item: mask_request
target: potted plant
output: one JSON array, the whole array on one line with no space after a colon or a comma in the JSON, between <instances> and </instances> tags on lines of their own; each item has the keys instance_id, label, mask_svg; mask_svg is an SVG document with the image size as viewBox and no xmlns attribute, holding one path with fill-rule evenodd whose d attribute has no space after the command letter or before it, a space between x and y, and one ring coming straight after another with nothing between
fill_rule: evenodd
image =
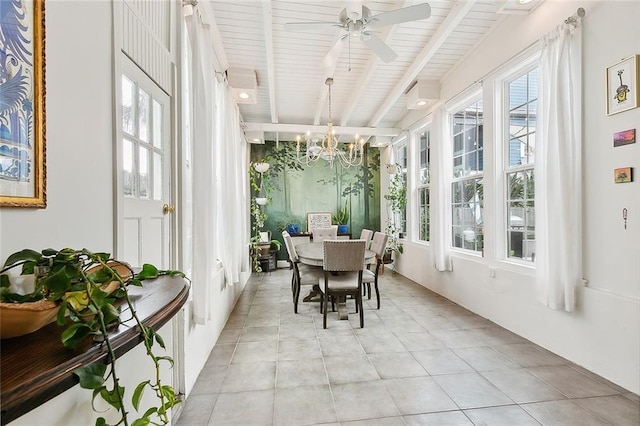
<instances>
[{"instance_id":1,"label":"potted plant","mask_svg":"<svg viewBox=\"0 0 640 426\"><path fill-rule=\"evenodd\" d=\"M406 186L400 165L396 164L394 165L388 164L387 169L392 173L389 188L388 194L384 195L387 206L387 219L385 228L385 232L388 236L387 245L385 255L389 252L389 256L394 253L403 254L403 246L401 242L403 228L404 216L406 208Z\"/></svg>"},{"instance_id":2,"label":"potted plant","mask_svg":"<svg viewBox=\"0 0 640 426\"><path fill-rule=\"evenodd\" d=\"M168 410L179 402L172 387L161 382L160 368L162 364L169 367L174 363L170 357L156 355L154 344L164 349L164 341L152 328L142 324L126 288L130 285L141 286L143 281L164 275L185 277L182 272L169 270L162 271L149 264L145 264L140 272L134 273L130 266L113 258L107 253L95 253L85 249L79 250L66 248L61 250L47 249L40 252L26 249L9 255L0 273L0 299L3 305L27 304L49 302L53 304L58 325L67 327L62 334L62 344L68 348L75 348L85 339L98 335L106 345L108 353L107 364L97 363L77 368L74 372L79 378L80 386L93 391L94 399L99 396L122 414L118 424L130 425L129 414L126 410L124 400L125 388L120 384L116 368L116 356L110 341L108 328L121 322L120 318L119 301L127 305L128 311L138 329L147 354L156 368L154 378L140 383L130 395L133 407L138 410L143 392L150 388L158 399L158 406L149 409L131 424L169 424ZM15 292L8 271L18 267L21 275L34 275L34 290L26 295ZM106 420L99 416L95 425L106 425Z\"/></svg>"},{"instance_id":3,"label":"potted plant","mask_svg":"<svg viewBox=\"0 0 640 426\"><path fill-rule=\"evenodd\" d=\"M343 234L348 232L349 213L348 208L348 201L345 201L343 208L339 208L336 214L332 218L333 222L338 225L338 232Z\"/></svg>"},{"instance_id":4,"label":"potted plant","mask_svg":"<svg viewBox=\"0 0 640 426\"><path fill-rule=\"evenodd\" d=\"M268 217L263 207L268 203L270 199L269 194L273 188L266 174L269 167L268 156L263 159L252 163L249 168L250 188L252 193L252 197L250 207L252 230L252 235L250 241L250 247L253 269L256 272L262 272L260 261L261 257L269 254L271 247L270 235L266 240L261 235L262 229Z\"/></svg>"}]
</instances>

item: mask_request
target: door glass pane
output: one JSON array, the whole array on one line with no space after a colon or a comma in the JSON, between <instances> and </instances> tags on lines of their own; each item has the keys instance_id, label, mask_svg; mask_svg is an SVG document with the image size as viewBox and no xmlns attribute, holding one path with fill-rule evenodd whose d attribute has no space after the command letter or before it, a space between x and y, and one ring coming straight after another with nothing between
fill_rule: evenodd
<instances>
[{"instance_id":1,"label":"door glass pane","mask_svg":"<svg viewBox=\"0 0 640 426\"><path fill-rule=\"evenodd\" d=\"M134 145L132 141L125 139L123 141L123 187L125 197L126 196L134 196L134 190L135 186L134 177L135 177L133 168L134 162Z\"/></svg>"},{"instance_id":2,"label":"door glass pane","mask_svg":"<svg viewBox=\"0 0 640 426\"><path fill-rule=\"evenodd\" d=\"M152 142L154 146L160 149L162 148L162 107L160 103L153 98L153 125Z\"/></svg>"},{"instance_id":3,"label":"door glass pane","mask_svg":"<svg viewBox=\"0 0 640 426\"><path fill-rule=\"evenodd\" d=\"M145 142L149 142L149 135L150 131L149 127L150 121L150 95L140 88L139 92L138 107L138 137Z\"/></svg>"},{"instance_id":4,"label":"door glass pane","mask_svg":"<svg viewBox=\"0 0 640 426\"><path fill-rule=\"evenodd\" d=\"M135 87L133 82L128 79L124 76L122 76L122 124L123 131L131 135L134 135L134 117L135 113L134 104L134 91Z\"/></svg>"},{"instance_id":5,"label":"door glass pane","mask_svg":"<svg viewBox=\"0 0 640 426\"><path fill-rule=\"evenodd\" d=\"M149 193L150 190L149 185L150 185L149 178L149 150L143 147L140 147L139 152L139 198L147 199L151 197Z\"/></svg>"},{"instance_id":6,"label":"door glass pane","mask_svg":"<svg viewBox=\"0 0 640 426\"><path fill-rule=\"evenodd\" d=\"M153 156L153 200L162 200L162 156L158 153L154 153Z\"/></svg>"}]
</instances>

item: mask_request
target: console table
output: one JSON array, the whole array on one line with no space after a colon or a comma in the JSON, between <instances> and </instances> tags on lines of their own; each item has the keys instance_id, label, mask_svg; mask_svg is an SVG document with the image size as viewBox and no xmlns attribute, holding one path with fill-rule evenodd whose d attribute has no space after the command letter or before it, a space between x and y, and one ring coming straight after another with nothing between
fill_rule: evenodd
<instances>
[{"instance_id":1,"label":"console table","mask_svg":"<svg viewBox=\"0 0 640 426\"><path fill-rule=\"evenodd\" d=\"M0 423L5 425L79 383L78 378L73 373L74 369L100 361L104 362L107 358L106 348L87 339L75 350L65 348L61 341L61 334L65 330L54 322L33 333L10 339L2 340L0 347L0 392L1 412ZM185 279L177 277L161 277L157 279L145 281L143 287L128 286L128 290L137 312L143 323L158 330L176 314L188 299L189 285ZM111 339L117 357L121 356L142 342L136 327L121 325L111 331Z\"/></svg>"}]
</instances>

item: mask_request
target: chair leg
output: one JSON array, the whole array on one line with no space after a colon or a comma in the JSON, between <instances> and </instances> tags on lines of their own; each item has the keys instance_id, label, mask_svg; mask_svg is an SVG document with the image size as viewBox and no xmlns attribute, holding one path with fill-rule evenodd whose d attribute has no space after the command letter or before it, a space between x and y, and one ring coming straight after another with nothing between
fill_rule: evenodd
<instances>
[{"instance_id":1,"label":"chair leg","mask_svg":"<svg viewBox=\"0 0 640 426\"><path fill-rule=\"evenodd\" d=\"M376 278L374 285L375 285L376 296L377 302L377 308L379 311L380 307L380 295L379 293L378 282Z\"/></svg>"},{"instance_id":2,"label":"chair leg","mask_svg":"<svg viewBox=\"0 0 640 426\"><path fill-rule=\"evenodd\" d=\"M298 312L298 306L300 291L301 290L300 287L299 283L296 282L295 286L294 295L294 313L297 314Z\"/></svg>"},{"instance_id":3,"label":"chair leg","mask_svg":"<svg viewBox=\"0 0 640 426\"><path fill-rule=\"evenodd\" d=\"M363 328L364 326L364 312L363 305L362 296L359 291L358 293L359 293L357 298L356 303L360 305L360 309L359 313L360 317L360 327Z\"/></svg>"},{"instance_id":4,"label":"chair leg","mask_svg":"<svg viewBox=\"0 0 640 426\"><path fill-rule=\"evenodd\" d=\"M366 287L366 291L369 301L371 298L371 287L369 282L367 282L366 284L365 282Z\"/></svg>"},{"instance_id":5,"label":"chair leg","mask_svg":"<svg viewBox=\"0 0 640 426\"><path fill-rule=\"evenodd\" d=\"M323 315L323 329L326 329L327 327L327 321L328 299L329 295L327 294L323 294L323 302L322 302L324 306Z\"/></svg>"}]
</instances>

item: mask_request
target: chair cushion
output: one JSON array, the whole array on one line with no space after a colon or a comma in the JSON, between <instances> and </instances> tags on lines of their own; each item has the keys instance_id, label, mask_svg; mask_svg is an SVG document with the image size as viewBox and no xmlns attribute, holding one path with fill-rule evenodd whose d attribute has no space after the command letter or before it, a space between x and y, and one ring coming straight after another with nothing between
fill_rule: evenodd
<instances>
[{"instance_id":1,"label":"chair cushion","mask_svg":"<svg viewBox=\"0 0 640 426\"><path fill-rule=\"evenodd\" d=\"M372 271L368 269L363 269L363 275L362 282L370 282L370 283L375 281L375 273Z\"/></svg>"},{"instance_id":2,"label":"chair cushion","mask_svg":"<svg viewBox=\"0 0 640 426\"><path fill-rule=\"evenodd\" d=\"M338 275L329 275L328 281L329 290L358 290L358 272L343 272ZM326 294L324 275L323 274L318 281L321 291Z\"/></svg>"},{"instance_id":3,"label":"chair cushion","mask_svg":"<svg viewBox=\"0 0 640 426\"><path fill-rule=\"evenodd\" d=\"M317 284L319 279L323 279L324 275L322 268L318 267L309 266L309 265L298 264L299 271L300 277L300 285L313 285Z\"/></svg>"}]
</instances>

